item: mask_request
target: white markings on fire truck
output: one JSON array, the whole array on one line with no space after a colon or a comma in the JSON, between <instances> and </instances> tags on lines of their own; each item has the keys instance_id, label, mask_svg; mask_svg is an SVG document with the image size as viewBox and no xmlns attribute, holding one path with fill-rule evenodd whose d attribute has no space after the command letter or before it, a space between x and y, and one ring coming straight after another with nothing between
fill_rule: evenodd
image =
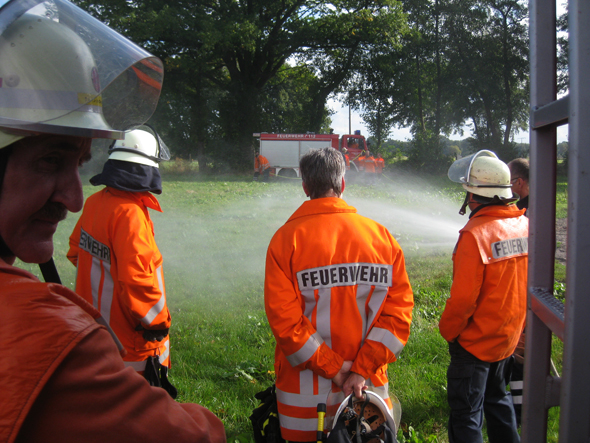
<instances>
[{"instance_id":1,"label":"white markings on fire truck","mask_svg":"<svg viewBox=\"0 0 590 443\"><path fill-rule=\"evenodd\" d=\"M519 237L521 238L516 238L495 242L491 244L492 254L495 259L503 258L516 255L528 253L528 237Z\"/></svg>"},{"instance_id":2,"label":"white markings on fire truck","mask_svg":"<svg viewBox=\"0 0 590 443\"><path fill-rule=\"evenodd\" d=\"M351 286L363 284L375 286L389 287L392 283L392 265L368 263L347 263L309 269L297 273L298 284L300 291L312 289L329 288L336 286Z\"/></svg>"}]
</instances>

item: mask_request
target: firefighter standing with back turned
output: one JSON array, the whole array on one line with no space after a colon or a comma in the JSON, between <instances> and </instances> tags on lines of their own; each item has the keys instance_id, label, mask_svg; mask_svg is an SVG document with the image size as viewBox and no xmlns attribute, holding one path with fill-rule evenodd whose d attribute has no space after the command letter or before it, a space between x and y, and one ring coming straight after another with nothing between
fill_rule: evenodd
<instances>
[{"instance_id":1,"label":"firefighter standing with back turned","mask_svg":"<svg viewBox=\"0 0 590 443\"><path fill-rule=\"evenodd\" d=\"M16 0L0 2L0 295L0 335L3 340L3 356L0 368L0 442L72 442L127 442L224 443L225 434L222 422L205 408L196 404L178 404L162 389L152 387L132 369L125 367L115 337L100 313L74 292L56 282L41 283L33 274L14 266L17 257L27 263L51 264L54 233L68 211L79 212L84 202L78 167L89 159L92 138L116 139L124 137L122 130L145 122L155 109L161 90L163 67L162 62L67 1L35 2ZM110 88L128 93L114 102L107 99Z\"/></svg>"},{"instance_id":2,"label":"firefighter standing with back turned","mask_svg":"<svg viewBox=\"0 0 590 443\"><path fill-rule=\"evenodd\" d=\"M453 281L450 295L439 323L440 334L448 341L451 359L447 374L447 394L451 412L448 427L449 443L481 443L484 414L490 443L512 443L520 441L510 393L506 391L510 358L515 349L524 326L527 300L528 220L514 202L519 198L512 193L508 166L496 157L493 152L484 150L454 162L447 173L451 180L462 184L467 193L466 198L460 213L464 215L467 204L471 210L470 219L462 230L453 255Z\"/></svg>"},{"instance_id":3,"label":"firefighter standing with back turned","mask_svg":"<svg viewBox=\"0 0 590 443\"><path fill-rule=\"evenodd\" d=\"M70 237L70 247L67 257L77 267L75 291L102 313L127 351L124 362L145 376L152 385L162 384L175 397L175 389L168 383L167 370L170 366L170 351L169 332L171 317L167 306L162 256L156 244L153 225L148 209L163 212L154 194L162 194L162 182L159 170L159 162L170 158L167 147L156 133L148 126L125 133L125 139L116 141L109 150L110 155L101 173L91 178L90 182L95 186L106 185L103 189L87 199L82 213Z\"/></svg>"},{"instance_id":4,"label":"firefighter standing with back turned","mask_svg":"<svg viewBox=\"0 0 590 443\"><path fill-rule=\"evenodd\" d=\"M276 390L282 438L293 442L316 441L317 419L316 408L319 403L325 403L330 390L343 390L345 395L352 393L361 398L361 390L366 387L382 397L391 410L392 405L388 392L387 364L395 361L408 340L413 306L413 296L407 274L402 250L386 228L371 220L361 216L343 201L345 164L341 154L331 147L307 152L300 160L303 188L310 200L305 202L273 236L267 252L265 276L265 307L269 323L277 343L275 351Z\"/></svg>"}]
</instances>

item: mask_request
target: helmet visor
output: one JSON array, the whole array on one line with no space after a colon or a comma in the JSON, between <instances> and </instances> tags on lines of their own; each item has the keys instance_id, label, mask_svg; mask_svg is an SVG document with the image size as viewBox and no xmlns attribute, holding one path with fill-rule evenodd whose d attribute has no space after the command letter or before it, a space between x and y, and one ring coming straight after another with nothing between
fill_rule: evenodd
<instances>
[{"instance_id":1,"label":"helmet visor","mask_svg":"<svg viewBox=\"0 0 590 443\"><path fill-rule=\"evenodd\" d=\"M469 182L471 168L475 159L482 156L487 156L497 158L497 157L492 151L486 150L482 150L478 152L462 158L455 161L450 167L448 171L448 176L451 181L458 183L465 184Z\"/></svg>"},{"instance_id":2,"label":"helmet visor","mask_svg":"<svg viewBox=\"0 0 590 443\"><path fill-rule=\"evenodd\" d=\"M155 110L160 95L163 78L163 66L160 60L66 0L11 0L7 2L0 0L0 47L12 47L13 51L3 51L1 65L19 67L11 78L9 73L0 74L0 81L6 83L0 89L0 126L14 130L64 133L64 127L71 129L70 133L95 137L120 138L124 135L119 132L131 129L146 122ZM63 52L71 50L77 55L76 60L83 58L87 60L86 65L77 67L60 63L59 52L48 56L38 45L44 34L40 30L48 21L55 22L48 27L59 28L62 38L71 42L67 50L62 48L59 41L51 43ZM25 32L24 39L14 31L24 20L29 22L36 17L40 24L28 40ZM103 124L96 124L95 115L102 115ZM84 79L71 88L72 79ZM23 65L23 60L27 60L28 65Z\"/></svg>"}]
</instances>

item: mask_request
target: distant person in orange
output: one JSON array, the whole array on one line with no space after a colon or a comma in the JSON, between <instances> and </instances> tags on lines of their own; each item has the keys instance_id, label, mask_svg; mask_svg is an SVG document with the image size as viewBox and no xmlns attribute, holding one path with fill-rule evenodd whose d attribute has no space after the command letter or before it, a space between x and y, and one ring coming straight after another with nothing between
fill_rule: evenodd
<instances>
[{"instance_id":1,"label":"distant person in orange","mask_svg":"<svg viewBox=\"0 0 590 443\"><path fill-rule=\"evenodd\" d=\"M259 176L262 174L264 183L269 181L270 167L268 159L257 152L255 155L254 168L254 181L258 181Z\"/></svg>"},{"instance_id":2,"label":"distant person in orange","mask_svg":"<svg viewBox=\"0 0 590 443\"><path fill-rule=\"evenodd\" d=\"M345 161L346 170L350 170L350 161L347 148L345 147L343 147L341 152Z\"/></svg>"},{"instance_id":3,"label":"distant person in orange","mask_svg":"<svg viewBox=\"0 0 590 443\"><path fill-rule=\"evenodd\" d=\"M357 163L359 171L365 172L366 151L363 150L360 154L357 159Z\"/></svg>"},{"instance_id":4,"label":"distant person in orange","mask_svg":"<svg viewBox=\"0 0 590 443\"><path fill-rule=\"evenodd\" d=\"M376 163L375 169L377 174L380 176L382 175L384 167L384 160L379 152L378 154L377 152L377 157L375 160L375 165Z\"/></svg>"},{"instance_id":5,"label":"distant person in orange","mask_svg":"<svg viewBox=\"0 0 590 443\"><path fill-rule=\"evenodd\" d=\"M413 305L413 295L405 268L403 252L396 241L385 227L359 214L343 200L345 166L341 153L331 147L308 151L300 160L303 190L310 200L304 202L272 238L267 252L264 293L266 314L277 344L275 350L276 390L282 438L294 442L317 442L317 417L315 412L319 402L325 402L330 389L361 398L363 390L370 390L381 396L391 410L388 386L387 365L397 360L409 337Z\"/></svg>"}]
</instances>

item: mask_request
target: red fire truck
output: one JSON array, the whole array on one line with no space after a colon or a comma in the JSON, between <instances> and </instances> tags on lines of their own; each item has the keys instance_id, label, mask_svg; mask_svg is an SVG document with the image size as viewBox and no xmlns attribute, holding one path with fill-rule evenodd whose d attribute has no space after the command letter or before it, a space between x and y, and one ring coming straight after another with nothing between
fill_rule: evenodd
<instances>
[{"instance_id":1,"label":"red fire truck","mask_svg":"<svg viewBox=\"0 0 590 443\"><path fill-rule=\"evenodd\" d=\"M362 150L368 151L365 137L358 130L353 134L348 134L341 137L337 134L319 134L313 133L293 134L271 133L258 133L252 134L260 140L260 154L267 158L272 169L271 172L278 176L291 178L300 177L299 166L299 160L308 150L332 147L340 151L345 147L350 161L350 171L357 172L361 169L357 160L361 155Z\"/></svg>"}]
</instances>

